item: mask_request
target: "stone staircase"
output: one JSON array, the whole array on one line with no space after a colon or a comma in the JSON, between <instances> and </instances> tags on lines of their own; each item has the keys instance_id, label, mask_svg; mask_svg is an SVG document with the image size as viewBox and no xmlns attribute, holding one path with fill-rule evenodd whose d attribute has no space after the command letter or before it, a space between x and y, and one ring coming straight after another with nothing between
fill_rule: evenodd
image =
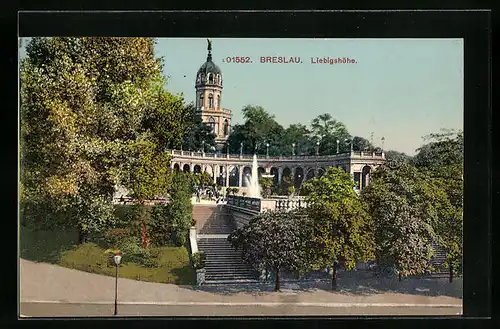
<instances>
[{"instance_id":1,"label":"stone staircase","mask_svg":"<svg viewBox=\"0 0 500 329\"><path fill-rule=\"evenodd\" d=\"M197 242L199 250L204 252L206 256L206 265L205 284L238 283L251 283L258 282L257 275L249 265L242 260L241 251L236 251L227 240L227 236L234 230L234 226L224 205L194 205L193 210L193 217L201 227L198 232L198 237Z\"/></svg>"},{"instance_id":2,"label":"stone staircase","mask_svg":"<svg viewBox=\"0 0 500 329\"><path fill-rule=\"evenodd\" d=\"M448 278L449 276L449 270L448 268L444 268L444 264L446 264L446 254L445 250L441 248L434 244L432 244L434 249L435 249L435 253L433 257L430 261L430 265L431 265L438 270L437 272L425 275L427 276L425 277L432 278Z\"/></svg>"}]
</instances>

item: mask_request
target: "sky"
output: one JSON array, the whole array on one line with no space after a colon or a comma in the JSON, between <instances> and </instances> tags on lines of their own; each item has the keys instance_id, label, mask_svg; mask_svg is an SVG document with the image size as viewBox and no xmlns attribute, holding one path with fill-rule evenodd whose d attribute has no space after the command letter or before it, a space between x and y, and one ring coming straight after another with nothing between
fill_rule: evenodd
<instances>
[{"instance_id":1,"label":"sky","mask_svg":"<svg viewBox=\"0 0 500 329\"><path fill-rule=\"evenodd\" d=\"M221 105L225 108L232 110L232 125L244 122L241 110L247 105L257 105L274 115L277 121L285 127L297 122L309 126L313 118L327 112L335 119L344 123L352 136L360 136L370 140L372 132L375 146L383 146L385 150L395 150L412 155L425 142L422 137L442 129L463 129L463 39L250 39L212 38L208 36L204 38L159 38L156 47L156 57L163 57L165 62L164 73L168 78L167 90L175 94L182 93L187 103L195 101L195 81L197 70L207 60L207 38L212 39L212 60L222 70L223 86ZM301 63L261 63L259 58L269 56L300 57ZM355 64L314 64L310 61L325 57L336 58L347 58L355 60ZM249 58L253 63L229 63L224 59L237 56ZM23 41L22 57L26 42ZM382 137L386 138L383 145L381 141Z\"/></svg>"},{"instance_id":2,"label":"sky","mask_svg":"<svg viewBox=\"0 0 500 329\"><path fill-rule=\"evenodd\" d=\"M385 138L384 149L390 149L414 155L416 149L424 143L422 137L442 129L463 129L463 39L247 39L213 38L207 36L212 42L212 60L222 70L223 82L221 105L233 112L232 125L244 122L241 110L245 105L259 105L275 116L276 120L285 127L291 124L300 123L309 126L313 118L325 112L345 124L350 134L370 139L373 132L373 143L377 146L382 146L381 137ZM167 87L170 92L183 94L187 102L195 102L195 74L207 57L207 38L160 38L156 47L156 54L165 60L164 74L169 77ZM260 63L261 56L300 57L301 64ZM312 64L311 58L348 58L356 60L355 64ZM229 63L223 59L236 56L249 57L252 63Z\"/></svg>"}]
</instances>

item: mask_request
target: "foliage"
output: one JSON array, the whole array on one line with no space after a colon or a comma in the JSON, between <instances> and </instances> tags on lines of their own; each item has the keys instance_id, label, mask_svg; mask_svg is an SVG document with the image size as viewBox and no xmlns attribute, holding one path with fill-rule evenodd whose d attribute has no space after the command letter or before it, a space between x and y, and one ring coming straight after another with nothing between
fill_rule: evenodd
<instances>
[{"instance_id":1,"label":"foliage","mask_svg":"<svg viewBox=\"0 0 500 329\"><path fill-rule=\"evenodd\" d=\"M374 147L371 143L371 142L364 138L359 136L355 136L352 140L353 146L353 150L356 151L374 151L375 148Z\"/></svg>"},{"instance_id":2,"label":"foliage","mask_svg":"<svg viewBox=\"0 0 500 329\"><path fill-rule=\"evenodd\" d=\"M410 162L412 159L412 157L408 155L403 152L400 152L392 150L387 150L389 151L384 151L384 153L386 161L401 162Z\"/></svg>"},{"instance_id":3,"label":"foliage","mask_svg":"<svg viewBox=\"0 0 500 329\"><path fill-rule=\"evenodd\" d=\"M173 176L172 185L169 191L170 201L167 206L167 212L171 227L171 240L178 246L182 246L186 242L188 233L192 222L192 209L191 198L193 191L192 181L187 173L177 173Z\"/></svg>"},{"instance_id":4,"label":"foliage","mask_svg":"<svg viewBox=\"0 0 500 329\"><path fill-rule=\"evenodd\" d=\"M350 150L350 146L344 141L351 138L346 127L343 123L332 118L330 114L327 113L320 115L312 120L311 128L313 139L320 141L319 150L319 155L336 154L337 145L336 141L339 140L339 152L347 152Z\"/></svg>"},{"instance_id":5,"label":"foliage","mask_svg":"<svg viewBox=\"0 0 500 329\"><path fill-rule=\"evenodd\" d=\"M307 213L302 209L286 212L266 212L250 219L249 223L230 234L228 239L234 247L242 250L244 260L253 265L257 270L272 269L276 272L276 291L280 290L280 271L282 270L303 272L305 269L304 250L303 246L308 237L306 231Z\"/></svg>"},{"instance_id":6,"label":"foliage","mask_svg":"<svg viewBox=\"0 0 500 329\"><path fill-rule=\"evenodd\" d=\"M178 102L171 102L157 97L161 80L162 62L154 57L154 40L149 38L57 38L33 38L26 48L27 57L22 59L20 76L21 82L20 108L21 126L21 181L23 188L23 202L22 206L23 222L40 227L79 227L82 242L91 234L97 234L112 223L111 199L117 179L126 177L131 185L134 172L141 183L132 183L137 196L152 194L153 189L163 189L164 172L160 170L159 163L167 160L164 156L162 147L174 142L165 139L174 138L179 134L160 138L164 121L158 123L155 130L145 125L147 116L153 112L151 108L159 110L169 106L171 111L178 110ZM137 157L149 163L137 164ZM131 175L124 175L122 171L128 169Z\"/></svg>"},{"instance_id":7,"label":"foliage","mask_svg":"<svg viewBox=\"0 0 500 329\"><path fill-rule=\"evenodd\" d=\"M265 198L269 197L270 193L270 188L273 184L273 179L268 177L262 177L259 182L262 188L262 196Z\"/></svg>"},{"instance_id":8,"label":"foliage","mask_svg":"<svg viewBox=\"0 0 500 329\"><path fill-rule=\"evenodd\" d=\"M192 173L191 176L192 174L193 183L198 186L204 187L213 184L213 180L211 176L208 172L204 171L200 173Z\"/></svg>"},{"instance_id":9,"label":"foliage","mask_svg":"<svg viewBox=\"0 0 500 329\"><path fill-rule=\"evenodd\" d=\"M158 246L163 246L173 244L172 237L171 238L172 231L171 222L169 214L167 205L153 205L151 212L151 220L149 223L149 229L151 233L151 241L153 245Z\"/></svg>"},{"instance_id":10,"label":"foliage","mask_svg":"<svg viewBox=\"0 0 500 329\"><path fill-rule=\"evenodd\" d=\"M425 273L428 269L428 262L434 251L431 246L431 242L442 243L442 239L435 230L443 213L449 206L445 192L437 186L429 176L419 171L411 164L399 162L388 162L373 172L371 184L362 191L362 197L368 205L373 219L375 234L377 261L381 264L395 267L401 276Z\"/></svg>"},{"instance_id":11,"label":"foliage","mask_svg":"<svg viewBox=\"0 0 500 329\"><path fill-rule=\"evenodd\" d=\"M427 173L431 178L433 182L446 196L447 202L440 202L439 212L440 210L439 219L435 224L436 233L440 236L440 245L446 250L447 258L453 265L454 274L459 274L461 271L463 248L463 175L464 171L463 156L463 132L452 130L426 136L428 143L421 147L415 157L414 162L419 169Z\"/></svg>"},{"instance_id":12,"label":"foliage","mask_svg":"<svg viewBox=\"0 0 500 329\"><path fill-rule=\"evenodd\" d=\"M183 150L196 151L201 151L203 146L208 147L215 146L215 134L211 132L211 128L204 124L200 116L196 112L196 108L191 103L187 108L187 112L188 114L184 130L182 137L182 144L181 146Z\"/></svg>"},{"instance_id":13,"label":"foliage","mask_svg":"<svg viewBox=\"0 0 500 329\"><path fill-rule=\"evenodd\" d=\"M311 222L313 236L308 242L309 259L312 267L318 269L340 262L344 262L344 267L348 270L353 270L357 261L366 261L372 259L374 244L370 217L365 206L353 189L354 183L350 174L339 168L330 167L324 175L313 179L304 185L307 195L306 200L310 203L307 209Z\"/></svg>"},{"instance_id":14,"label":"foliage","mask_svg":"<svg viewBox=\"0 0 500 329\"><path fill-rule=\"evenodd\" d=\"M203 252L196 252L192 254L192 262L194 269L200 269L205 268L206 256L207 255Z\"/></svg>"}]
</instances>

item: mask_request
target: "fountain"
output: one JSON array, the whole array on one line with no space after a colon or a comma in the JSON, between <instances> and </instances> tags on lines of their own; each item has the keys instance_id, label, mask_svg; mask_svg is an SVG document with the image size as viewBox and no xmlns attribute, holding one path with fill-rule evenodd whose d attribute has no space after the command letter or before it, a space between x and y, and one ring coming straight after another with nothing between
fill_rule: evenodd
<instances>
[{"instance_id":1,"label":"fountain","mask_svg":"<svg viewBox=\"0 0 500 329\"><path fill-rule=\"evenodd\" d=\"M254 198L261 198L261 188L259 182L258 175L258 171L257 156L258 155L254 154L253 158L251 175L249 180L246 176L245 178L246 180L246 184L248 187L248 196Z\"/></svg>"}]
</instances>

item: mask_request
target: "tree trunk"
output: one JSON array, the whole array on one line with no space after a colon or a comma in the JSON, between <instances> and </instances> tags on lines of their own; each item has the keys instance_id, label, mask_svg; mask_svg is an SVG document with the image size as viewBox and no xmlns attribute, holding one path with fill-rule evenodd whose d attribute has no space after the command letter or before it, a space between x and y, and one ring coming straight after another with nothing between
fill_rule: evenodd
<instances>
[{"instance_id":1,"label":"tree trunk","mask_svg":"<svg viewBox=\"0 0 500 329\"><path fill-rule=\"evenodd\" d=\"M333 267L331 286L332 291L337 289L337 262L334 262Z\"/></svg>"},{"instance_id":2,"label":"tree trunk","mask_svg":"<svg viewBox=\"0 0 500 329\"><path fill-rule=\"evenodd\" d=\"M400 271L398 274L398 281L401 282L402 280L402 275Z\"/></svg>"},{"instance_id":3,"label":"tree trunk","mask_svg":"<svg viewBox=\"0 0 500 329\"><path fill-rule=\"evenodd\" d=\"M453 265L451 259L449 262L449 282L452 283L453 279Z\"/></svg>"},{"instance_id":4,"label":"tree trunk","mask_svg":"<svg viewBox=\"0 0 500 329\"><path fill-rule=\"evenodd\" d=\"M275 287L275 291L280 291L280 270L278 267L276 270L276 278Z\"/></svg>"},{"instance_id":5,"label":"tree trunk","mask_svg":"<svg viewBox=\"0 0 500 329\"><path fill-rule=\"evenodd\" d=\"M81 228L78 233L78 240L79 244L82 244L87 242L87 236L86 232L84 232Z\"/></svg>"}]
</instances>

